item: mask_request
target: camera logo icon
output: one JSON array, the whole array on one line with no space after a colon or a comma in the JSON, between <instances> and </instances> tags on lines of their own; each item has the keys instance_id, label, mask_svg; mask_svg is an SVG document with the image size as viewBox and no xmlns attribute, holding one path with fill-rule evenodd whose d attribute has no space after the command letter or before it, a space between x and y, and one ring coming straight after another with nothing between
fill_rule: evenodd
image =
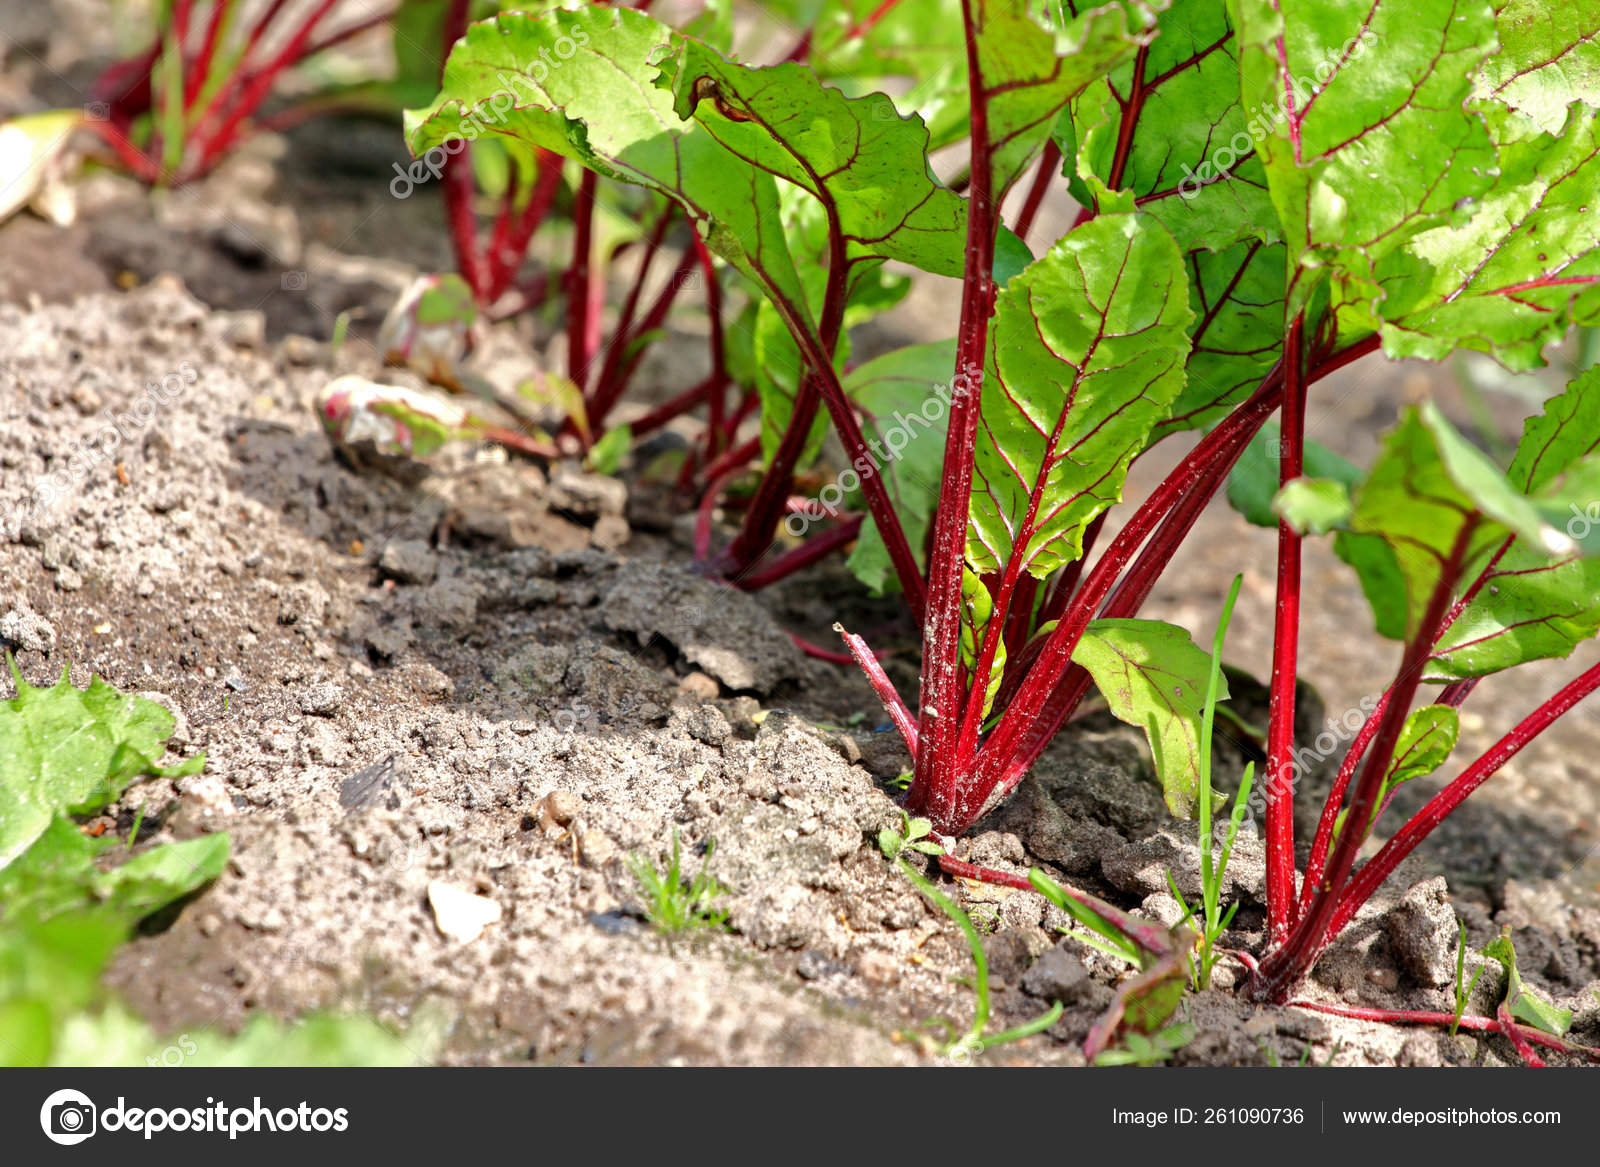
<instances>
[{"instance_id":1,"label":"camera logo icon","mask_svg":"<svg viewBox=\"0 0 1600 1167\"><path fill-rule=\"evenodd\" d=\"M64 1089L50 1094L41 1107L40 1122L46 1137L59 1145L75 1145L93 1136L97 1129L97 1107L86 1095L76 1090Z\"/></svg>"}]
</instances>

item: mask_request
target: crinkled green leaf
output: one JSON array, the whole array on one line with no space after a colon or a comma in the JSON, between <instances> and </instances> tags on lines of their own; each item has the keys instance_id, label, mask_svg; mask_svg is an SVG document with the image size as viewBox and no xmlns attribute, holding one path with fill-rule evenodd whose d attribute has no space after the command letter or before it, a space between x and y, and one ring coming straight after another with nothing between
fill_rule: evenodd
<instances>
[{"instance_id":1,"label":"crinkled green leaf","mask_svg":"<svg viewBox=\"0 0 1600 1167\"><path fill-rule=\"evenodd\" d=\"M1135 192L1140 207L1163 223L1185 250L1222 250L1250 236L1271 242L1282 235L1256 151L1250 126L1252 118L1271 117L1276 110L1245 109L1241 103L1236 44L1226 5L1218 0L1177 0L1156 18L1160 34L1132 58L1087 88L1068 108L1078 167L1107 185Z\"/></svg>"},{"instance_id":2,"label":"crinkled green leaf","mask_svg":"<svg viewBox=\"0 0 1600 1167\"><path fill-rule=\"evenodd\" d=\"M1560 528L1560 496L1532 498L1521 493L1488 457L1467 442L1430 402L1407 411L1399 425L1387 435L1381 456L1359 492L1349 528L1355 533L1380 537L1391 548L1406 590L1406 636L1413 636L1451 550L1466 524L1472 524L1462 565L1469 579L1486 553L1513 533L1549 555L1568 555L1582 547L1575 534ZM1599 459L1589 472L1600 478Z\"/></svg>"},{"instance_id":3,"label":"crinkled green leaf","mask_svg":"<svg viewBox=\"0 0 1600 1167\"><path fill-rule=\"evenodd\" d=\"M10 664L19 696L0 705L0 870L15 861L47 828L59 812L86 813L114 801L133 781L144 776L176 777L197 772L204 763L203 754L166 768L155 764L176 724L172 714L154 702L138 696L125 696L96 676L85 691L71 686L65 669L55 686L44 690L27 684L14 664Z\"/></svg>"},{"instance_id":4,"label":"crinkled green leaf","mask_svg":"<svg viewBox=\"0 0 1600 1167\"><path fill-rule=\"evenodd\" d=\"M43 921L68 912L93 912L115 920L129 931L140 919L190 893L221 875L229 850L228 835L218 834L149 849L105 870L96 864L95 857L117 845L114 840L94 840L83 835L69 818L58 815L21 857L0 873L0 919L12 924L22 920Z\"/></svg>"},{"instance_id":5,"label":"crinkled green leaf","mask_svg":"<svg viewBox=\"0 0 1600 1167\"><path fill-rule=\"evenodd\" d=\"M1600 366L1584 372L1572 381L1563 392L1547 400L1541 413L1528 419L1507 473L1509 480L1519 489L1527 493L1539 492L1579 460L1600 450Z\"/></svg>"},{"instance_id":6,"label":"crinkled green leaf","mask_svg":"<svg viewBox=\"0 0 1600 1167\"><path fill-rule=\"evenodd\" d=\"M1323 535L1345 523L1351 514L1352 506L1348 488L1341 482L1326 478L1299 477L1286 483L1273 498L1273 510L1300 534Z\"/></svg>"},{"instance_id":7,"label":"crinkled green leaf","mask_svg":"<svg viewBox=\"0 0 1600 1167\"><path fill-rule=\"evenodd\" d=\"M776 188L771 175L735 157L701 127L675 113L673 93L656 83L661 71L656 62L681 39L664 25L636 10L594 7L535 18L512 13L474 24L448 57L440 97L427 109L406 111L407 139L414 153L459 138L502 135L576 159L601 174L663 193L684 207L716 252L797 313L804 313L804 299L779 220Z\"/></svg>"},{"instance_id":8,"label":"crinkled green leaf","mask_svg":"<svg viewBox=\"0 0 1600 1167\"><path fill-rule=\"evenodd\" d=\"M703 44L683 38L667 67L674 73L674 105L681 118L694 119L733 154L753 167L801 187L828 208L830 224L841 234L848 258L874 256L899 260L938 274L956 276L962 271L967 203L932 177L927 162L928 132L919 118L902 116L882 92L853 99L823 84L807 66L795 63L753 68L729 62Z\"/></svg>"},{"instance_id":9,"label":"crinkled green leaf","mask_svg":"<svg viewBox=\"0 0 1600 1167\"><path fill-rule=\"evenodd\" d=\"M1448 680L1491 674L1534 659L1563 658L1600 628L1600 560L1573 556L1554 558L1518 540L1489 573L1484 588L1471 600L1444 634L1427 666L1427 680Z\"/></svg>"},{"instance_id":10,"label":"crinkled green leaf","mask_svg":"<svg viewBox=\"0 0 1600 1167\"><path fill-rule=\"evenodd\" d=\"M1518 371L1542 365L1542 347L1563 336L1572 323L1591 324L1600 319L1600 113L1577 105L1561 136L1538 135L1504 145L1499 153L1497 186L1469 205L1472 214L1465 224L1428 229L1380 264L1377 274L1383 289L1374 320L1371 313L1355 313L1352 318L1379 327L1388 356L1439 359L1460 348L1488 353Z\"/></svg>"},{"instance_id":11,"label":"crinkled green leaf","mask_svg":"<svg viewBox=\"0 0 1600 1167\"><path fill-rule=\"evenodd\" d=\"M1289 314L1306 307L1316 281L1305 275L1331 263L1340 280L1366 281L1371 264L1418 231L1444 220L1462 199L1479 196L1495 182L1495 150L1481 118L1467 112L1475 70L1496 48L1494 15L1486 0L1304 0L1290 5L1271 0L1234 0L1240 48L1241 94L1247 109L1272 108L1274 116L1261 120L1257 149L1288 245L1290 271Z\"/></svg>"},{"instance_id":12,"label":"crinkled green leaf","mask_svg":"<svg viewBox=\"0 0 1600 1167\"><path fill-rule=\"evenodd\" d=\"M962 665L969 675L976 675L994 613L993 598L981 577L965 567L962 573L962 619L960 633L960 657ZM1007 656L1003 637L997 639L994 656L983 684L984 696L981 716L988 717L1003 678Z\"/></svg>"},{"instance_id":13,"label":"crinkled green leaf","mask_svg":"<svg viewBox=\"0 0 1600 1167\"><path fill-rule=\"evenodd\" d=\"M315 1014L293 1022L263 1015L252 1017L236 1035L201 1027L163 1038L121 1004L113 1001L97 1011L79 1013L60 1018L48 1062L33 1063L77 1067L117 1066L250 1067L379 1067L429 1064L442 1046L444 1031L436 1014L426 1013L403 1034L394 1034L370 1017L342 1014Z\"/></svg>"},{"instance_id":14,"label":"crinkled green leaf","mask_svg":"<svg viewBox=\"0 0 1600 1167\"><path fill-rule=\"evenodd\" d=\"M1497 11L1497 25L1501 50L1487 61L1479 73L1478 96L1506 104L1543 132L1554 134L1562 130L1570 103L1579 100L1592 107L1600 106L1600 8L1588 3L1553 3L1548 0L1492 0Z\"/></svg>"},{"instance_id":15,"label":"crinkled green leaf","mask_svg":"<svg viewBox=\"0 0 1600 1167\"><path fill-rule=\"evenodd\" d=\"M1040 579L1080 555L1083 526L1119 499L1129 462L1145 445L1152 427L1164 418L1181 387L1191 319L1181 257L1170 235L1153 220L1138 214L1101 215L1074 230L1000 293L991 326L976 450L967 555L979 572L997 572L1016 554L1022 568Z\"/></svg>"},{"instance_id":16,"label":"crinkled green leaf","mask_svg":"<svg viewBox=\"0 0 1600 1167\"><path fill-rule=\"evenodd\" d=\"M1339 531L1332 544L1336 555L1356 571L1365 597L1373 612L1375 630L1380 636L1391 639L1405 639L1409 615L1407 582L1394 547L1381 536L1355 534L1349 531Z\"/></svg>"},{"instance_id":17,"label":"crinkled green leaf","mask_svg":"<svg viewBox=\"0 0 1600 1167\"><path fill-rule=\"evenodd\" d=\"M844 389L863 411L862 429L885 474L885 481L907 541L920 560L942 480L948 405L947 395L955 359L955 342L951 340L901 348L857 367L844 378ZM895 585L896 575L875 524L867 523L847 563L856 576L877 594Z\"/></svg>"},{"instance_id":18,"label":"crinkled green leaf","mask_svg":"<svg viewBox=\"0 0 1600 1167\"><path fill-rule=\"evenodd\" d=\"M838 79L895 77L926 78L964 52L960 0L915 0L898 3L884 11L883 0L831 0L810 6L811 49L807 59L821 77ZM808 17L796 12L797 22L805 26Z\"/></svg>"},{"instance_id":19,"label":"crinkled green leaf","mask_svg":"<svg viewBox=\"0 0 1600 1167\"><path fill-rule=\"evenodd\" d=\"M1210 673L1210 655L1194 644L1185 629L1158 621L1137 619L1099 619L1091 622L1072 655L1073 661L1087 670L1116 718L1145 730L1153 752L1157 776L1162 784L1167 805L1177 816L1188 817L1196 805L1201 774L1200 741L1207 683ZM1219 676L1218 700L1227 699L1227 681Z\"/></svg>"},{"instance_id":20,"label":"crinkled green leaf","mask_svg":"<svg viewBox=\"0 0 1600 1167\"><path fill-rule=\"evenodd\" d=\"M1406 720L1385 781L1386 792L1402 783L1431 774L1441 766L1454 748L1459 732L1458 713L1453 707L1440 705L1430 705L1414 710Z\"/></svg>"},{"instance_id":21,"label":"crinkled green leaf","mask_svg":"<svg viewBox=\"0 0 1600 1167\"><path fill-rule=\"evenodd\" d=\"M1402 783L1431 774L1442 765L1454 748L1459 734L1459 718L1455 708L1441 705L1429 705L1414 710L1406 719L1380 794L1373 807L1372 820L1368 825L1368 833L1395 790ZM1342 831L1348 807L1336 817L1335 832Z\"/></svg>"}]
</instances>

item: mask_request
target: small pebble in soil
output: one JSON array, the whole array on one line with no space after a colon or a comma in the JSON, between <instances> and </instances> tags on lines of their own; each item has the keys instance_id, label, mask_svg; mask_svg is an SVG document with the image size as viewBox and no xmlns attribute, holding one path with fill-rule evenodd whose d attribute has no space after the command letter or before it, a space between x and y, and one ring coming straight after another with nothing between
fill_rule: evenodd
<instances>
[{"instance_id":1,"label":"small pebble in soil","mask_svg":"<svg viewBox=\"0 0 1600 1167\"><path fill-rule=\"evenodd\" d=\"M1369 970L1366 975L1368 980L1373 984L1385 990L1392 991L1398 987L1399 979L1397 971L1392 968L1384 967L1377 967Z\"/></svg>"},{"instance_id":2,"label":"small pebble in soil","mask_svg":"<svg viewBox=\"0 0 1600 1167\"><path fill-rule=\"evenodd\" d=\"M0 618L0 641L14 649L43 652L52 652L56 642L56 632L49 622L29 608L19 606L13 608L4 616Z\"/></svg>"},{"instance_id":3,"label":"small pebble in soil","mask_svg":"<svg viewBox=\"0 0 1600 1167\"><path fill-rule=\"evenodd\" d=\"M340 687L331 683L325 682L311 685L301 693L299 699L299 706L302 712L308 715L331 717L336 716L342 708L344 693Z\"/></svg>"},{"instance_id":4,"label":"small pebble in soil","mask_svg":"<svg viewBox=\"0 0 1600 1167\"><path fill-rule=\"evenodd\" d=\"M445 937L460 944L470 943L478 938L489 925L501 919L502 910L497 902L436 879L428 885L428 899L434 913L436 926Z\"/></svg>"},{"instance_id":5,"label":"small pebble in soil","mask_svg":"<svg viewBox=\"0 0 1600 1167\"><path fill-rule=\"evenodd\" d=\"M818 980L845 971L843 967L816 949L807 949L799 956L795 968L796 974L802 979L810 981Z\"/></svg>"},{"instance_id":6,"label":"small pebble in soil","mask_svg":"<svg viewBox=\"0 0 1600 1167\"><path fill-rule=\"evenodd\" d=\"M540 805L540 820L547 830L553 827L565 828L572 823L581 809L582 804L580 796L571 792L557 790L545 796Z\"/></svg>"},{"instance_id":7,"label":"small pebble in soil","mask_svg":"<svg viewBox=\"0 0 1600 1167\"><path fill-rule=\"evenodd\" d=\"M604 933L610 935L628 935L642 930L642 925L637 917L625 910L613 910L599 913L592 913L587 917L588 921Z\"/></svg>"},{"instance_id":8,"label":"small pebble in soil","mask_svg":"<svg viewBox=\"0 0 1600 1167\"><path fill-rule=\"evenodd\" d=\"M1059 946L1044 952L1024 974L1021 982L1023 991L1029 995L1043 999L1057 1000L1067 1003L1075 1000L1088 977L1088 971L1078 956Z\"/></svg>"},{"instance_id":9,"label":"small pebble in soil","mask_svg":"<svg viewBox=\"0 0 1600 1167\"><path fill-rule=\"evenodd\" d=\"M682 694L695 698L703 702L713 700L719 695L720 687L715 680L703 672L693 670L678 682L678 691Z\"/></svg>"},{"instance_id":10,"label":"small pebble in soil","mask_svg":"<svg viewBox=\"0 0 1600 1167\"><path fill-rule=\"evenodd\" d=\"M399 540L388 543L384 548L379 559L379 569L386 576L404 584L423 585L432 583L437 576L439 564L439 556L423 540Z\"/></svg>"},{"instance_id":11,"label":"small pebble in soil","mask_svg":"<svg viewBox=\"0 0 1600 1167\"><path fill-rule=\"evenodd\" d=\"M602 868L608 864L615 855L615 846L605 834L597 830L585 830L578 835L578 843L580 859L584 866L594 869Z\"/></svg>"}]
</instances>

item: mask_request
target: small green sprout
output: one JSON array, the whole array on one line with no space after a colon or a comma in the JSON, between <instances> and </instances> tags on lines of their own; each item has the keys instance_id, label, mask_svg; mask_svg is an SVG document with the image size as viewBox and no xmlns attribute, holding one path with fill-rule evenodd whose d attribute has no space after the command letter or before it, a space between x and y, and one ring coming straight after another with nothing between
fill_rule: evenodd
<instances>
[{"instance_id":1,"label":"small green sprout","mask_svg":"<svg viewBox=\"0 0 1600 1167\"><path fill-rule=\"evenodd\" d=\"M1243 581L1241 575L1235 577L1222 610L1212 649L1207 691L1201 727L1200 756L1200 777L1198 795L1198 837L1200 852L1202 900L1198 908L1187 903L1170 869L1167 874L1170 889L1184 909L1186 921L1200 933L1199 953L1191 962L1191 980L1197 990L1207 988L1220 953L1218 941L1231 922L1239 904L1231 904L1225 913L1220 909L1220 894L1226 868L1245 814L1254 773L1254 763L1246 766L1219 854L1217 853L1212 830L1211 746L1216 713L1222 651L1228 626Z\"/></svg>"},{"instance_id":2,"label":"small green sprout","mask_svg":"<svg viewBox=\"0 0 1600 1167\"><path fill-rule=\"evenodd\" d=\"M1458 920L1459 934L1456 974L1454 986L1455 1006L1450 1032L1451 1036L1456 1036L1470 997L1483 973L1485 966L1481 965L1476 969L1470 983L1465 981L1465 961L1467 936L1465 922Z\"/></svg>"},{"instance_id":3,"label":"small green sprout","mask_svg":"<svg viewBox=\"0 0 1600 1167\"><path fill-rule=\"evenodd\" d=\"M725 929L728 914L726 909L714 907L712 902L728 892L708 872L715 845L714 840L708 839L700 869L691 880L685 880L682 872L680 840L674 828L671 857L665 872L659 872L637 854L629 854L628 865L639 884L646 902L645 913L651 924L663 933L674 934L701 928Z\"/></svg>"},{"instance_id":4,"label":"small green sprout","mask_svg":"<svg viewBox=\"0 0 1600 1167\"><path fill-rule=\"evenodd\" d=\"M1050 1027L1062 1014L1064 1006L1058 1001L1044 1014L1019 1026L991 1035L986 1035L991 1010L987 960L977 928L957 903L908 864L902 856L907 849L935 856L943 853L943 847L929 838L932 826L927 819L912 818L902 811L902 827L899 832L886 828L878 836L879 847L910 882L948 916L961 930L967 941L974 965L972 984L976 997L974 1017L966 1032L956 1037L955 1027L947 1022L939 1022L947 1037L939 1051L942 1056L965 1063L988 1049L1029 1037Z\"/></svg>"}]
</instances>

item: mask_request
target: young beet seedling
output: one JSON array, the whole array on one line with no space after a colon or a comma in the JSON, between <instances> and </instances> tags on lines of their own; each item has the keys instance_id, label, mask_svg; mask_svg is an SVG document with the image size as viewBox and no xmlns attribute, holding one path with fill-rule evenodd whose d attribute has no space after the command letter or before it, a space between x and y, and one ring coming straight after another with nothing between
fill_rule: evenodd
<instances>
[{"instance_id":1,"label":"young beet seedling","mask_svg":"<svg viewBox=\"0 0 1600 1167\"><path fill-rule=\"evenodd\" d=\"M286 13L282 2L267 5L245 26L246 5L238 0L171 0L163 5L157 35L146 50L105 70L91 90L93 117L84 123L112 149L118 162L138 179L157 185L176 186L202 178L255 131L290 126L317 108L315 101L264 119L260 112L287 70L390 20L394 13L365 10L333 31L326 31L339 0L319 0Z\"/></svg>"}]
</instances>

